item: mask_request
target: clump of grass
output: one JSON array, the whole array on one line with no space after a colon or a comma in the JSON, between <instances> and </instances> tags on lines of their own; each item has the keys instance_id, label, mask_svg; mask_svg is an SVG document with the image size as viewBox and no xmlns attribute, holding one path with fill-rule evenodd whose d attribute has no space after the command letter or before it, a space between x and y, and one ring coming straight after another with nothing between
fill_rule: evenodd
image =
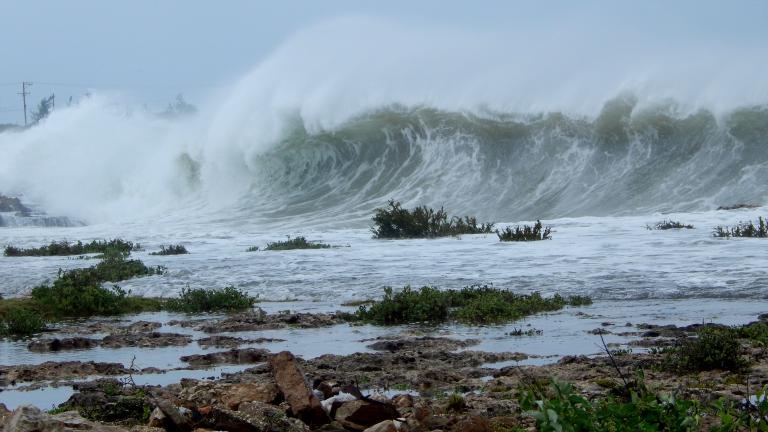
<instances>
[{"instance_id":1,"label":"clump of grass","mask_svg":"<svg viewBox=\"0 0 768 432\"><path fill-rule=\"evenodd\" d=\"M251 246L246 249L246 252L256 252L260 250L259 246Z\"/></svg>"},{"instance_id":2,"label":"clump of grass","mask_svg":"<svg viewBox=\"0 0 768 432\"><path fill-rule=\"evenodd\" d=\"M148 255L176 255L187 254L189 253L185 246L179 244L177 245L170 245L168 246L162 245L160 251L152 252Z\"/></svg>"},{"instance_id":3,"label":"clump of grass","mask_svg":"<svg viewBox=\"0 0 768 432\"><path fill-rule=\"evenodd\" d=\"M327 244L311 242L307 241L305 237L301 236L283 241L268 243L264 250L277 251L299 249L321 249L330 248L331 246Z\"/></svg>"},{"instance_id":4,"label":"clump of grass","mask_svg":"<svg viewBox=\"0 0 768 432\"><path fill-rule=\"evenodd\" d=\"M759 216L757 226L750 222L740 222L736 227L726 227L718 226L714 228L713 235L715 237L722 237L726 238L735 237L743 237L768 238L768 227L764 218Z\"/></svg>"},{"instance_id":5,"label":"clump of grass","mask_svg":"<svg viewBox=\"0 0 768 432\"><path fill-rule=\"evenodd\" d=\"M735 372L742 372L750 365L742 356L742 349L738 338L740 332L736 329L725 327L712 327L708 326L697 330L697 337L684 340L677 346L667 350L663 366L667 369L683 373L713 370L717 369Z\"/></svg>"},{"instance_id":6,"label":"clump of grass","mask_svg":"<svg viewBox=\"0 0 768 432\"><path fill-rule=\"evenodd\" d=\"M238 311L247 310L253 307L257 300L246 293L237 289L233 285L222 289L192 289L188 288L182 289L181 296L177 299L170 299L166 301L165 308L169 311L191 313L223 311Z\"/></svg>"},{"instance_id":7,"label":"clump of grass","mask_svg":"<svg viewBox=\"0 0 768 432\"><path fill-rule=\"evenodd\" d=\"M141 246L132 242L119 239L114 239L107 241L101 241L95 240L89 243L83 243L79 241L75 243L71 243L66 241L54 242L48 245L36 248L31 248L25 249L12 246L6 246L4 255L10 257L33 256L56 256L79 255L93 253L105 253L109 251L129 252L139 250Z\"/></svg>"},{"instance_id":8,"label":"clump of grass","mask_svg":"<svg viewBox=\"0 0 768 432\"><path fill-rule=\"evenodd\" d=\"M507 227L503 230L499 231L498 229L496 232L500 241L534 241L551 239L551 227L543 227L541 221L537 221L533 226L524 225L523 227L518 226L513 229L511 227Z\"/></svg>"},{"instance_id":9,"label":"clump of grass","mask_svg":"<svg viewBox=\"0 0 768 432\"><path fill-rule=\"evenodd\" d=\"M372 229L375 238L381 239L402 238L429 238L467 234L475 234L492 233L494 223L478 223L475 217L466 216L463 218L455 216L449 218L448 213L441 207L438 211L422 205L411 210L404 209L398 201L390 200L387 208L376 208L373 220L375 225Z\"/></svg>"},{"instance_id":10,"label":"clump of grass","mask_svg":"<svg viewBox=\"0 0 768 432\"><path fill-rule=\"evenodd\" d=\"M116 282L140 276L145 276L165 273L165 267L148 267L138 260L128 260L126 252L107 251L101 261L96 266L65 271L60 270L57 278L51 286L44 284L34 288L31 293L32 298L42 311L57 316L76 316L111 315L130 312L154 306L150 301L126 296L127 292L116 285L111 288L102 287L103 282Z\"/></svg>"},{"instance_id":11,"label":"clump of grass","mask_svg":"<svg viewBox=\"0 0 768 432\"><path fill-rule=\"evenodd\" d=\"M652 226L647 225L646 228L650 230L659 230L680 229L694 229L694 226L691 224L685 224L678 221L666 220L658 222Z\"/></svg>"},{"instance_id":12,"label":"clump of grass","mask_svg":"<svg viewBox=\"0 0 768 432\"><path fill-rule=\"evenodd\" d=\"M45 322L41 315L33 310L25 308L13 308L4 312L0 319L0 337L22 337L29 336L41 332L45 327Z\"/></svg>"},{"instance_id":13,"label":"clump of grass","mask_svg":"<svg viewBox=\"0 0 768 432\"><path fill-rule=\"evenodd\" d=\"M362 321L386 325L426 322L436 323L450 320L473 324L498 323L512 321L539 312L559 310L567 305L580 305L592 301L585 297L565 298L559 295L544 299L538 292L526 295L498 289L492 287L475 285L458 290L448 290L442 291L434 287L426 286L414 291L409 285L397 293L390 287L385 287L383 300L367 305L361 305L356 313L356 318Z\"/></svg>"},{"instance_id":14,"label":"clump of grass","mask_svg":"<svg viewBox=\"0 0 768 432\"><path fill-rule=\"evenodd\" d=\"M466 403L465 399L461 394L457 393L453 393L448 396L446 404L446 410L456 412L463 412L466 408Z\"/></svg>"}]
</instances>

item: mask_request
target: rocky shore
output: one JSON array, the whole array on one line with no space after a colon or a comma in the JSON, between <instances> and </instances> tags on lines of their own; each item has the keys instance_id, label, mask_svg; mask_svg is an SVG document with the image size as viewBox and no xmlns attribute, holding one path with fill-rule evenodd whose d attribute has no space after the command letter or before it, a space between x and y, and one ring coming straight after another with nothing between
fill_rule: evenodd
<instances>
[{"instance_id":1,"label":"rocky shore","mask_svg":"<svg viewBox=\"0 0 768 432\"><path fill-rule=\"evenodd\" d=\"M368 351L344 355L330 353L305 360L287 351L275 352L249 346L261 340L217 334L196 340L197 344L214 350L206 353L180 356L190 369L220 365L243 365L243 370L213 379L183 379L169 385L138 385L135 380L139 375L168 372L155 368L140 369L118 363L68 361L0 367L0 388L12 385L40 388L55 382L72 386L75 394L49 413L33 406L20 406L11 412L0 404L0 419L6 432L79 430L102 431L317 431L506 431L537 430L535 417L521 407L521 399L532 386L545 386L554 379L571 383L579 396L592 400L620 393L641 372L644 386L654 391L708 403L720 399L742 403L754 391L768 385L768 359L764 345L742 342L742 354L751 363L748 372L720 370L681 373L661 368L665 358L664 348L694 337L704 326L615 325L607 322L597 334L627 332L640 338L632 345L647 348L637 352L606 347L605 356L564 356L554 363L538 366L516 364L530 356L519 352L487 352L475 349L480 340L399 334L362 340ZM83 335L108 333L102 337L43 338L29 342L30 351L86 350L95 348L184 346L195 342L190 335L159 332L160 323L141 321L122 326L112 323L84 323L79 329ZM323 327L338 323L335 314L267 314L258 313L227 316L220 321L190 320L173 324L205 333L254 330L292 326L296 328Z\"/></svg>"}]
</instances>

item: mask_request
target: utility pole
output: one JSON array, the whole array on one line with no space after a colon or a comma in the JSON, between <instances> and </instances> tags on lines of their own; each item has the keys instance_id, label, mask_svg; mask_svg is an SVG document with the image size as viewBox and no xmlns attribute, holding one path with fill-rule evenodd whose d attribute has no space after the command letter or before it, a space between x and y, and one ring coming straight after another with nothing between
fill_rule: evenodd
<instances>
[{"instance_id":1,"label":"utility pole","mask_svg":"<svg viewBox=\"0 0 768 432\"><path fill-rule=\"evenodd\" d=\"M26 96L31 94L31 93L27 91L27 86L30 86L34 83L26 81L22 82L22 92L18 94L22 95L23 103L24 118L24 122L25 128L27 125L27 111Z\"/></svg>"}]
</instances>

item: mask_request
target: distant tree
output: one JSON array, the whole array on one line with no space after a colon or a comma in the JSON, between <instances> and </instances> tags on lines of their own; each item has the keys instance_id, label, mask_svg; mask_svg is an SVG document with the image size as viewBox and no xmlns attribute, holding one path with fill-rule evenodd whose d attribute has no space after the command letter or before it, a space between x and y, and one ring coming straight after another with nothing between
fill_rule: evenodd
<instances>
[{"instance_id":1,"label":"distant tree","mask_svg":"<svg viewBox=\"0 0 768 432\"><path fill-rule=\"evenodd\" d=\"M189 115L193 114L197 112L197 108L193 105L185 101L182 94L178 94L174 102L168 104L167 109L160 115L164 117L172 118Z\"/></svg>"},{"instance_id":2,"label":"distant tree","mask_svg":"<svg viewBox=\"0 0 768 432\"><path fill-rule=\"evenodd\" d=\"M50 96L42 99L39 103L36 110L31 113L32 117L32 123L35 124L39 123L40 121L49 116L52 110L54 98L54 94Z\"/></svg>"}]
</instances>

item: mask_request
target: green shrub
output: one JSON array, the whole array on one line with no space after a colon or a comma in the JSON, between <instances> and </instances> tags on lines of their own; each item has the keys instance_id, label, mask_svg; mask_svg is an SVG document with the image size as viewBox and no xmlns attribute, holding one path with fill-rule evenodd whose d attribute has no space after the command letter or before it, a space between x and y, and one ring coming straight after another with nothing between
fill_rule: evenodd
<instances>
[{"instance_id":1,"label":"green shrub","mask_svg":"<svg viewBox=\"0 0 768 432\"><path fill-rule=\"evenodd\" d=\"M736 226L731 228L719 226L715 227L713 233L713 237L722 237L726 238L733 237L743 237L768 238L768 227L764 218L759 216L758 221L758 225L756 226L751 222L741 222Z\"/></svg>"},{"instance_id":2,"label":"green shrub","mask_svg":"<svg viewBox=\"0 0 768 432\"><path fill-rule=\"evenodd\" d=\"M265 250L276 251L299 249L319 249L330 248L330 245L320 243L308 242L305 237L302 236L284 241L280 241L267 244Z\"/></svg>"},{"instance_id":3,"label":"green shrub","mask_svg":"<svg viewBox=\"0 0 768 432\"><path fill-rule=\"evenodd\" d=\"M740 332L736 329L725 327L714 327L708 326L698 329L696 337L683 340L679 345L667 351L664 361L664 367L670 370L683 373L712 370L716 369L742 373L748 366L748 362L742 357L742 349L738 338Z\"/></svg>"},{"instance_id":4,"label":"green shrub","mask_svg":"<svg viewBox=\"0 0 768 432\"><path fill-rule=\"evenodd\" d=\"M240 311L250 309L256 303L257 299L248 295L244 292L237 289L232 285L223 289L192 289L188 288L182 289L181 296L177 299L169 299L165 305L166 309L171 311L191 313L224 311Z\"/></svg>"},{"instance_id":5,"label":"green shrub","mask_svg":"<svg viewBox=\"0 0 768 432\"><path fill-rule=\"evenodd\" d=\"M465 399L461 394L457 393L453 393L448 396L446 407L447 411L459 412L463 412L466 408L466 403Z\"/></svg>"},{"instance_id":6,"label":"green shrub","mask_svg":"<svg viewBox=\"0 0 768 432\"><path fill-rule=\"evenodd\" d=\"M152 252L151 251L150 255L173 255L188 254L188 251L183 245L179 244L177 245L172 245L168 246L162 245L160 251Z\"/></svg>"},{"instance_id":7,"label":"green shrub","mask_svg":"<svg viewBox=\"0 0 768 432\"><path fill-rule=\"evenodd\" d=\"M38 313L32 310L24 308L14 308L6 311L0 318L0 337L20 337L29 336L42 331L45 327L45 321Z\"/></svg>"},{"instance_id":8,"label":"green shrub","mask_svg":"<svg viewBox=\"0 0 768 432\"><path fill-rule=\"evenodd\" d=\"M500 241L534 241L551 239L551 227L543 227L542 223L537 220L533 227L526 225L522 227L516 226L514 230L510 227L506 227L504 230L496 231Z\"/></svg>"},{"instance_id":9,"label":"green shrub","mask_svg":"<svg viewBox=\"0 0 768 432\"><path fill-rule=\"evenodd\" d=\"M658 222L652 226L645 226L650 230L659 230L680 229L694 229L694 226L691 224L684 224L678 221L666 220Z\"/></svg>"},{"instance_id":10,"label":"green shrub","mask_svg":"<svg viewBox=\"0 0 768 432\"><path fill-rule=\"evenodd\" d=\"M442 322L450 320L473 324L496 323L512 321L539 312L558 310L569 304L584 304L590 300L586 297L566 298L556 295L551 298L543 298L538 292L527 295L517 294L487 286L474 285L457 290L440 290L434 287L426 286L414 291L409 285L397 293L390 287L385 287L383 300L360 306L356 314L357 318L363 321L386 325L425 322Z\"/></svg>"},{"instance_id":11,"label":"green shrub","mask_svg":"<svg viewBox=\"0 0 768 432\"><path fill-rule=\"evenodd\" d=\"M375 238L381 239L390 238L428 238L467 234L480 234L492 232L494 223L486 223L478 224L476 218L467 216L461 218L456 216L449 218L447 212L442 208L435 210L424 206L420 206L410 210L402 208L400 203L390 199L387 208L376 208L373 220L375 225L372 229Z\"/></svg>"},{"instance_id":12,"label":"green shrub","mask_svg":"<svg viewBox=\"0 0 768 432\"><path fill-rule=\"evenodd\" d=\"M165 273L165 268L161 266L152 268L145 266L140 260L127 260L127 253L108 250L97 265L86 268L65 271L59 270L59 275L50 287L46 284L33 288L31 294L32 298L42 311L55 316L76 316L111 315L136 311L137 307L152 306L152 302L147 302L127 296L127 292L117 286L110 288L102 287L103 282L116 282L139 276L144 276Z\"/></svg>"},{"instance_id":13,"label":"green shrub","mask_svg":"<svg viewBox=\"0 0 768 432\"><path fill-rule=\"evenodd\" d=\"M93 253L103 253L110 251L130 252L141 248L142 247L138 244L120 239L115 239L107 241L93 241L89 243L83 243L79 241L75 243L70 243L66 241L54 242L48 245L36 248L23 249L11 246L6 246L4 254L9 257L30 256L55 256L78 255Z\"/></svg>"},{"instance_id":14,"label":"green shrub","mask_svg":"<svg viewBox=\"0 0 768 432\"><path fill-rule=\"evenodd\" d=\"M260 250L261 249L257 246L251 246L246 249L246 252L256 252Z\"/></svg>"}]
</instances>

